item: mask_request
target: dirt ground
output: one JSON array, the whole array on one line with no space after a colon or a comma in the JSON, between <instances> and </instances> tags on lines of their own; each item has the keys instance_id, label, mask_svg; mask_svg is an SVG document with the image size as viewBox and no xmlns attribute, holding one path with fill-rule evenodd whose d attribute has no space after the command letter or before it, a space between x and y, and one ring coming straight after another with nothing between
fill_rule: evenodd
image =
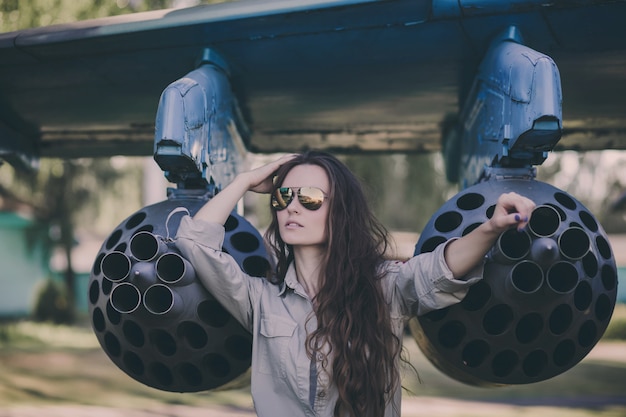
<instances>
[{"instance_id":1,"label":"dirt ground","mask_svg":"<svg viewBox=\"0 0 626 417\"><path fill-rule=\"evenodd\" d=\"M572 417L601 416L622 417L626 416L626 407L617 407L613 410L606 410L601 412L589 411L582 409L565 408L561 409L553 406L525 406L454 400L450 399L429 397L403 399L402 412L402 417L536 417L540 416L551 417ZM151 417L250 417L257 416L252 409L245 410L232 407L210 405L200 407L176 405L163 405L157 408L144 409L116 408L97 406L68 405L31 406L23 405L0 409L0 416L5 417Z\"/></svg>"}]
</instances>

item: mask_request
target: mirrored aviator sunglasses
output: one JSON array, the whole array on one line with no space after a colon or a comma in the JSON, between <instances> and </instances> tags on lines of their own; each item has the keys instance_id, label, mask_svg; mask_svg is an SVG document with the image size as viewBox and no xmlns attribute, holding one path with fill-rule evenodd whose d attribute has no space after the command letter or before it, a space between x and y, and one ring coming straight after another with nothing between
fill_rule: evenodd
<instances>
[{"instance_id":1,"label":"mirrored aviator sunglasses","mask_svg":"<svg viewBox=\"0 0 626 417\"><path fill-rule=\"evenodd\" d=\"M278 211L285 209L292 202L295 193L300 204L307 210L316 210L320 208L325 200L326 196L322 190L316 187L279 187L272 193L271 204L274 209Z\"/></svg>"}]
</instances>

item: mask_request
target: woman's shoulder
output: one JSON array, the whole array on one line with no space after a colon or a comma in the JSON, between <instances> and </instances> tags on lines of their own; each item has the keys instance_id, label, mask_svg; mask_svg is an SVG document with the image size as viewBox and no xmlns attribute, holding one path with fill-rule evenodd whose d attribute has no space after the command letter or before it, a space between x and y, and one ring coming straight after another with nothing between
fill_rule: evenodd
<instances>
[{"instance_id":1,"label":"woman's shoulder","mask_svg":"<svg viewBox=\"0 0 626 417\"><path fill-rule=\"evenodd\" d=\"M391 275L398 273L403 266L408 262L408 260L400 259L386 259L380 263L379 267L379 271L386 276Z\"/></svg>"}]
</instances>

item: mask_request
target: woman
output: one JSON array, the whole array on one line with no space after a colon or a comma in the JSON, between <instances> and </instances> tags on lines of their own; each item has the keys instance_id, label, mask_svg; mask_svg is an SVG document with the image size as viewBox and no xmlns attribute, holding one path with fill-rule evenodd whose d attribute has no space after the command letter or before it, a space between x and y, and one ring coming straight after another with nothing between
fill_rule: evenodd
<instances>
[{"instance_id":1,"label":"woman","mask_svg":"<svg viewBox=\"0 0 626 417\"><path fill-rule=\"evenodd\" d=\"M253 336L251 390L257 414L262 417L333 416L338 417L399 416L401 393L398 366L405 320L410 316L445 307L461 300L470 285L481 279L483 257L501 233L511 227L523 228L534 206L532 201L513 193L503 194L499 199L492 218L469 234L441 245L433 252L417 256L404 263L385 260L383 256L388 244L387 232L372 215L358 180L339 160L324 152L311 151L300 155L288 155L260 168L243 173L201 208L193 218L184 217L177 233L177 244L183 255L192 262L199 278L207 288ZM272 220L265 237L276 255L277 268L270 280L252 278L243 273L235 261L221 250L225 222L240 198L249 190L271 194Z\"/></svg>"}]
</instances>

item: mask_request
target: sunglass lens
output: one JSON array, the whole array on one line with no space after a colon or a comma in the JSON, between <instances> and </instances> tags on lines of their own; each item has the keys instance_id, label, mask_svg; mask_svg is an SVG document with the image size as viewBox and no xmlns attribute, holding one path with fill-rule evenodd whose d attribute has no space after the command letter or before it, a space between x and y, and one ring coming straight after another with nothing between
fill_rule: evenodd
<instances>
[{"instance_id":1,"label":"sunglass lens","mask_svg":"<svg viewBox=\"0 0 626 417\"><path fill-rule=\"evenodd\" d=\"M316 210L320 208L324 200L324 194L322 190L318 188L314 187L302 187L299 191L298 196L300 204L305 208L309 210Z\"/></svg>"},{"instance_id":2,"label":"sunglass lens","mask_svg":"<svg viewBox=\"0 0 626 417\"><path fill-rule=\"evenodd\" d=\"M277 210L282 210L286 208L293 199L293 192L291 188L285 187L280 188L276 189L272 196L271 203L273 208Z\"/></svg>"}]
</instances>

